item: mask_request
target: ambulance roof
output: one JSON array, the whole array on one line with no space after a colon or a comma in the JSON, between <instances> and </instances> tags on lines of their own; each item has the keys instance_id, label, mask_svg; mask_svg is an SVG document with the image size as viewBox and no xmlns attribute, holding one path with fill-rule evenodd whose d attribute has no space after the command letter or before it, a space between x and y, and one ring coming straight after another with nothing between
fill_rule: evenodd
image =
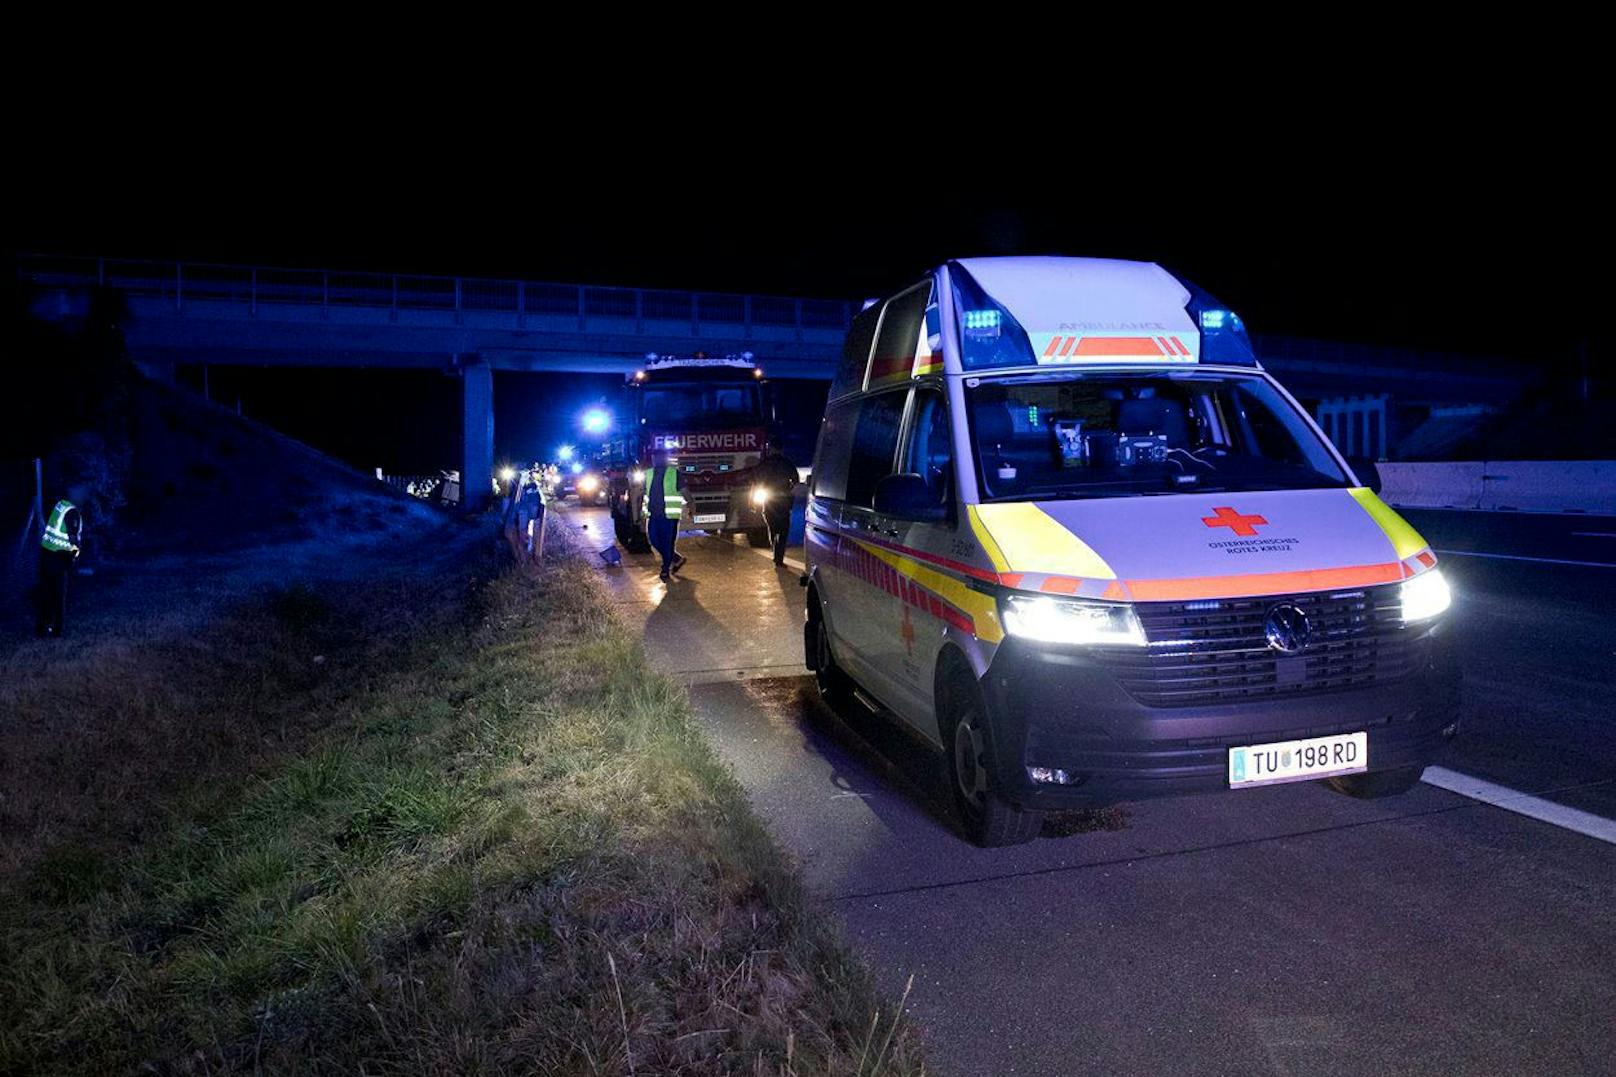
<instances>
[{"instance_id":1,"label":"ambulance roof","mask_svg":"<svg viewBox=\"0 0 1616 1077\"><path fill-rule=\"evenodd\" d=\"M1198 327L1186 309L1192 294L1176 277L1155 263L1110 259L1043 256L965 258L957 261L993 299L1004 306L1030 334L1051 333L1065 330L1093 331L1114 330L1123 332L1161 330L1193 331Z\"/></svg>"}]
</instances>

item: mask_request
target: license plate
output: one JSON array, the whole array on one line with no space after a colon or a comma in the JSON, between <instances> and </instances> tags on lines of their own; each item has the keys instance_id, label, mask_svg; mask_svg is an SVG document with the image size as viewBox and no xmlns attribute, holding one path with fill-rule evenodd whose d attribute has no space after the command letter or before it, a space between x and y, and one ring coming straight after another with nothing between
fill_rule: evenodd
<instances>
[{"instance_id":1,"label":"license plate","mask_svg":"<svg viewBox=\"0 0 1616 1077\"><path fill-rule=\"evenodd\" d=\"M1367 732L1356 732L1329 736L1250 746L1232 747L1229 752L1228 778L1231 789L1297 781L1367 770Z\"/></svg>"},{"instance_id":2,"label":"license plate","mask_svg":"<svg viewBox=\"0 0 1616 1077\"><path fill-rule=\"evenodd\" d=\"M694 515L693 520L695 524L724 524L727 518L726 514L722 513L716 514L698 514Z\"/></svg>"}]
</instances>

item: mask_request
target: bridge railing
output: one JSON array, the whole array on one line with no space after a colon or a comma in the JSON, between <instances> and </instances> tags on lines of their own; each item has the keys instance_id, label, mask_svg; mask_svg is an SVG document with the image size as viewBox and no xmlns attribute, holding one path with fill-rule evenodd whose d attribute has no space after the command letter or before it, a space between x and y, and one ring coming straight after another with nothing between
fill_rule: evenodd
<instances>
[{"instance_id":1,"label":"bridge railing","mask_svg":"<svg viewBox=\"0 0 1616 1077\"><path fill-rule=\"evenodd\" d=\"M717 336L737 326L765 328L767 335L815 333L819 338L844 332L857 308L845 300L629 288L523 280L372 273L350 271L26 254L17 257L18 278L46 287L110 286L130 295L167 301L179 312L192 302L228 302L248 307L256 315L261 307L301 306L431 312L423 317L500 314L576 323L578 329L605 324L666 327L686 325L693 336ZM1518 362L1435 351L1377 346L1344 341L1256 335L1256 353L1281 372L1310 368L1335 374L1354 370L1429 379L1446 377L1496 383L1507 393L1534 375Z\"/></svg>"},{"instance_id":2,"label":"bridge railing","mask_svg":"<svg viewBox=\"0 0 1616 1077\"><path fill-rule=\"evenodd\" d=\"M17 277L42 287L111 287L131 296L165 300L181 311L189 301L232 302L251 307L286 305L461 312L493 312L522 315L600 318L689 323L694 328L704 323L818 330L846 330L856 309L845 300L631 288L505 279L369 273L349 271L25 254L17 257Z\"/></svg>"}]
</instances>

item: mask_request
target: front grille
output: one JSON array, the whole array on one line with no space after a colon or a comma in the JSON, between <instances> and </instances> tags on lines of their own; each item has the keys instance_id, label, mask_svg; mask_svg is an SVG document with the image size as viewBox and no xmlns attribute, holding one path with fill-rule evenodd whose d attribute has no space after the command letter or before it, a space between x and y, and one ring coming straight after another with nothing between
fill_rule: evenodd
<instances>
[{"instance_id":1,"label":"front grille","mask_svg":"<svg viewBox=\"0 0 1616 1077\"><path fill-rule=\"evenodd\" d=\"M1170 707L1355 688L1404 676L1417 669L1424 649L1421 633L1400 623L1397 587L1238 599L1140 604L1136 606L1149 647L1106 649L1099 657L1129 694L1147 706ZM1283 603L1303 609L1312 628L1310 641L1300 653L1287 656L1268 645L1264 628L1268 612Z\"/></svg>"}]
</instances>

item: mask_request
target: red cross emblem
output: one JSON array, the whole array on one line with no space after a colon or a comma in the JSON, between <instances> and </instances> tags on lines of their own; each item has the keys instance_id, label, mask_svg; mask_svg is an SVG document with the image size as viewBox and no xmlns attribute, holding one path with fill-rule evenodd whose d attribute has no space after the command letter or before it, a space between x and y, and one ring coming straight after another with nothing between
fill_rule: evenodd
<instances>
[{"instance_id":1,"label":"red cross emblem","mask_svg":"<svg viewBox=\"0 0 1616 1077\"><path fill-rule=\"evenodd\" d=\"M903 619L900 634L904 642L907 655L913 656L913 643L916 635L911 619L909 606L905 604L903 608Z\"/></svg>"},{"instance_id":2,"label":"red cross emblem","mask_svg":"<svg viewBox=\"0 0 1616 1077\"><path fill-rule=\"evenodd\" d=\"M1256 527L1269 524L1262 515L1242 515L1231 507L1216 507L1214 516L1202 517L1203 523L1209 527L1228 526L1236 536L1248 537L1257 535Z\"/></svg>"}]
</instances>

